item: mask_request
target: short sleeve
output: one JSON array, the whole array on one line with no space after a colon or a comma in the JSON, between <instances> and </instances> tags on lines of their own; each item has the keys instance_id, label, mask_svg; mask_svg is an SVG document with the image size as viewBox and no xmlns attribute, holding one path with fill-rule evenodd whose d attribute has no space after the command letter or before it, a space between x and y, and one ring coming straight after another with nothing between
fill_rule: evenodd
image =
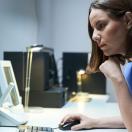
<instances>
[{"instance_id":1,"label":"short sleeve","mask_svg":"<svg viewBox=\"0 0 132 132\"><path fill-rule=\"evenodd\" d=\"M130 63L125 64L124 68L124 72L123 73L125 78L127 82L129 91L131 94L132 96L132 62L128 62Z\"/></svg>"}]
</instances>

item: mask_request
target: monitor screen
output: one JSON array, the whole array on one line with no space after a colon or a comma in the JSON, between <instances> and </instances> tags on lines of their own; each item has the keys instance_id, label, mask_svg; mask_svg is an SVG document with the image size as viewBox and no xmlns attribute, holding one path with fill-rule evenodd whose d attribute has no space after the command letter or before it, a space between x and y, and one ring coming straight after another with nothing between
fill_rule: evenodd
<instances>
[{"instance_id":1,"label":"monitor screen","mask_svg":"<svg viewBox=\"0 0 132 132\"><path fill-rule=\"evenodd\" d=\"M68 87L68 91L69 93L73 92L77 92L78 90L77 81L77 77L76 75L77 71L81 70L81 69L85 70L88 62L88 53L82 52L63 52L63 80L62 82L64 87Z\"/></svg>"},{"instance_id":2,"label":"monitor screen","mask_svg":"<svg viewBox=\"0 0 132 132\"><path fill-rule=\"evenodd\" d=\"M54 54L54 50L52 48L44 47L42 51L46 53L46 51L49 55L49 66L48 71L49 69L49 87L59 86L57 85L59 85L59 81L58 74L57 66Z\"/></svg>"},{"instance_id":3,"label":"monitor screen","mask_svg":"<svg viewBox=\"0 0 132 132\"><path fill-rule=\"evenodd\" d=\"M78 92L79 90L78 82L77 77L77 72L81 70L85 70L87 66L89 58L89 53L81 52L63 52L63 86L68 88L68 92L70 93L74 92ZM106 94L106 79L104 75L100 72L97 72L97 73L86 75L82 77L81 84L81 88L82 92L87 92L93 94Z\"/></svg>"},{"instance_id":4,"label":"monitor screen","mask_svg":"<svg viewBox=\"0 0 132 132\"><path fill-rule=\"evenodd\" d=\"M15 84L14 83L13 77L11 71L11 70L9 66L5 66L4 68L5 76L9 87L10 82L11 83ZM10 94L12 101L13 105L18 105L19 103L19 101L17 97L17 93L15 88L13 88L10 93Z\"/></svg>"},{"instance_id":5,"label":"monitor screen","mask_svg":"<svg viewBox=\"0 0 132 132\"><path fill-rule=\"evenodd\" d=\"M18 90L14 74L11 63L9 62L11 61L0 61L0 79L1 77L0 82L0 95L1 103L4 104L6 102L11 103L9 104L15 106L20 104L20 102Z\"/></svg>"}]
</instances>

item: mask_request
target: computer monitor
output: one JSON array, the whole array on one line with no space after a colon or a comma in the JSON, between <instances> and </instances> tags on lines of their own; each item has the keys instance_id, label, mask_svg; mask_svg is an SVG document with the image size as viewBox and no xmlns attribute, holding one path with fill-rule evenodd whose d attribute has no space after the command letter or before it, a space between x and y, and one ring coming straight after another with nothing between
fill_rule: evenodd
<instances>
[{"instance_id":1,"label":"computer monitor","mask_svg":"<svg viewBox=\"0 0 132 132\"><path fill-rule=\"evenodd\" d=\"M0 61L0 126L15 126L26 123L27 122L27 118L25 113L24 112L23 106L22 104L21 97L20 97L17 85L13 70L12 66L10 61Z\"/></svg>"},{"instance_id":2,"label":"computer monitor","mask_svg":"<svg viewBox=\"0 0 132 132\"><path fill-rule=\"evenodd\" d=\"M87 66L88 60L88 53L84 52L63 52L63 79L62 81L63 87L67 87L68 89L69 94L73 92L77 92L78 91L77 78L77 71L82 70L82 69L85 70Z\"/></svg>"},{"instance_id":3,"label":"computer monitor","mask_svg":"<svg viewBox=\"0 0 132 132\"><path fill-rule=\"evenodd\" d=\"M48 53L49 57L48 56L49 62L49 66L47 70L49 71L49 87L51 88L59 85L59 81L58 74L57 66L54 54L54 49L46 47L45 46L42 50L43 52Z\"/></svg>"},{"instance_id":4,"label":"computer monitor","mask_svg":"<svg viewBox=\"0 0 132 132\"><path fill-rule=\"evenodd\" d=\"M67 87L68 89L69 94L73 92L78 92L78 87L79 89L77 82L77 71L84 70L86 69L88 62L89 54L84 52L63 52L63 82L62 82L64 87ZM82 78L81 90L82 92L86 92L94 94L106 94L106 79L102 72L98 72L96 73L95 73L87 75L86 74L84 78Z\"/></svg>"}]
</instances>

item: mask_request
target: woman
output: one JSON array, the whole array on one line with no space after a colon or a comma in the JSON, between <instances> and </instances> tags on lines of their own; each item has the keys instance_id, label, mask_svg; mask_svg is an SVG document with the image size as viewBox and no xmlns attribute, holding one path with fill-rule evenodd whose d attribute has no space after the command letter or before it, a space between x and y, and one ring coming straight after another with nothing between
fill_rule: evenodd
<instances>
[{"instance_id":1,"label":"woman","mask_svg":"<svg viewBox=\"0 0 132 132\"><path fill-rule=\"evenodd\" d=\"M115 88L117 99L121 113L122 117L113 117L96 119L90 118L80 114L71 115L67 115L63 118L61 122L62 124L67 121L72 120L78 119L80 120L80 124L76 125L71 128L73 130L77 130L83 128L96 128L94 127L103 128L101 127L108 128L127 128L129 132L132 132L132 98L131 93L132 83L132 63L128 63L131 64L129 70L122 71L121 66L128 62L132 60L132 0L97 0L93 2L92 1L89 11L89 25L88 23L89 31L89 35L91 39L92 45L92 53L89 66L87 67L88 72L94 72L101 71L105 76L110 78L115 86ZM127 64L125 65L126 69L128 68Z\"/></svg>"}]
</instances>

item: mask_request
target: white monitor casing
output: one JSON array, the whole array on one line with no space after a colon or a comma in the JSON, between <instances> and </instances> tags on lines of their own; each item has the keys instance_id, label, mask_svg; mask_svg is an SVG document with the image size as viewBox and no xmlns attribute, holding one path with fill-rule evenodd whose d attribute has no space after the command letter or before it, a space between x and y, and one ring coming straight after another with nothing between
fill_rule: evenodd
<instances>
[{"instance_id":1,"label":"white monitor casing","mask_svg":"<svg viewBox=\"0 0 132 132\"><path fill-rule=\"evenodd\" d=\"M23 124L25 124L27 121L27 117L22 104L22 100L19 94L19 93L15 77L12 66L10 61L6 61L2 60L0 62L0 126L17 126Z\"/></svg>"}]
</instances>

